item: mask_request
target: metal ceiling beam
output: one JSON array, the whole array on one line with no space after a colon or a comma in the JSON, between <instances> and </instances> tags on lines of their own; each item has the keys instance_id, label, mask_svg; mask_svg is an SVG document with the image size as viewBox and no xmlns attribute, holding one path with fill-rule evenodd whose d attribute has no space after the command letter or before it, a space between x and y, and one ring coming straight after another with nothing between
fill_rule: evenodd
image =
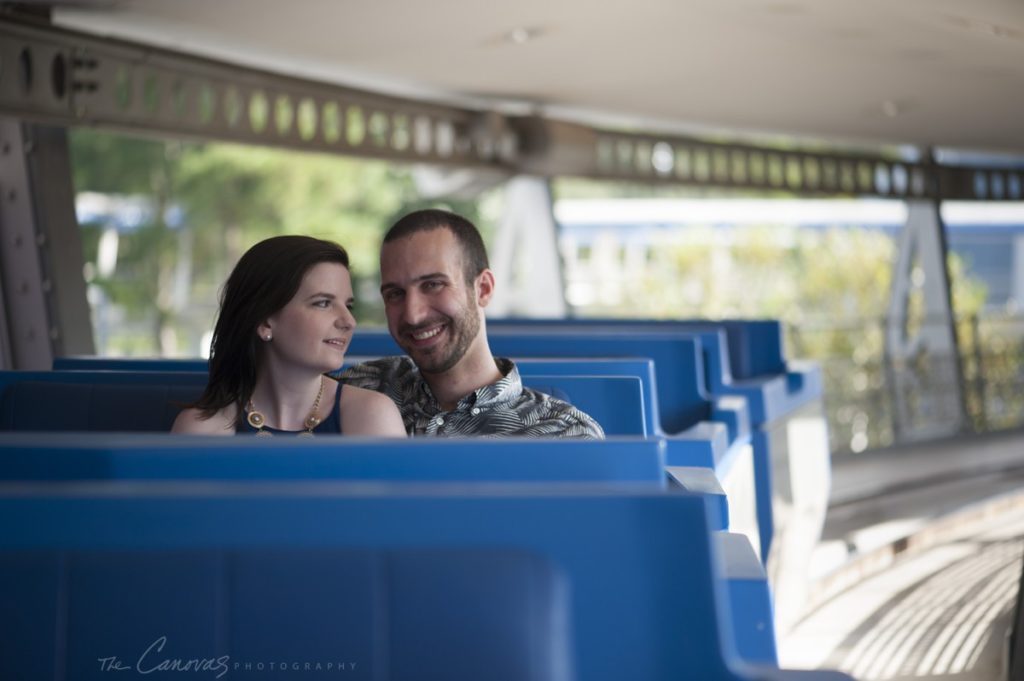
<instances>
[{"instance_id":1,"label":"metal ceiling beam","mask_svg":"<svg viewBox=\"0 0 1024 681\"><path fill-rule=\"evenodd\" d=\"M733 188L804 195L861 195L909 199L1023 200L1024 167L964 167L908 162L881 153L875 155L725 143L688 137L613 130L537 117L520 117L382 95L323 82L292 77L164 49L57 28L43 21L9 12L0 18L0 114L55 125L85 125L143 133L264 145L408 162L491 168L512 174L577 176L635 182Z\"/></svg>"}]
</instances>

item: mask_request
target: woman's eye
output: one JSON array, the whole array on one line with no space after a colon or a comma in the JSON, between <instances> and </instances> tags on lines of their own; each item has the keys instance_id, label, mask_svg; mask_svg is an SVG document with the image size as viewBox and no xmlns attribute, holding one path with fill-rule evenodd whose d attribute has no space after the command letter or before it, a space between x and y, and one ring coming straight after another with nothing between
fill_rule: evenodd
<instances>
[{"instance_id":1,"label":"woman's eye","mask_svg":"<svg viewBox=\"0 0 1024 681\"><path fill-rule=\"evenodd\" d=\"M321 308L325 308L329 307L331 301L327 300L319 300L315 302L314 301L313 306Z\"/></svg>"}]
</instances>

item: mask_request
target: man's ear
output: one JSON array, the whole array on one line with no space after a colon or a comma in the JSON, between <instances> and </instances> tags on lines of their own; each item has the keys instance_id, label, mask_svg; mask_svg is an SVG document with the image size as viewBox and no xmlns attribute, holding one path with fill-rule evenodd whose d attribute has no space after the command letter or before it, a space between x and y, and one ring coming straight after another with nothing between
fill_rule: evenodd
<instances>
[{"instance_id":1,"label":"man's ear","mask_svg":"<svg viewBox=\"0 0 1024 681\"><path fill-rule=\"evenodd\" d=\"M477 302L480 307L486 307L493 295L495 286L495 278L493 272L489 269L484 269L478 276L475 283Z\"/></svg>"}]
</instances>

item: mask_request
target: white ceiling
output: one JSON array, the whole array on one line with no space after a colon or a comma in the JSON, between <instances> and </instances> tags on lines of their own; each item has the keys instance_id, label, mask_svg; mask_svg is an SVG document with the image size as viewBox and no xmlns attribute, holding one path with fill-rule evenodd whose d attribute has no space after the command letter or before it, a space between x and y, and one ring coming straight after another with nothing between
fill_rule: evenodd
<instances>
[{"instance_id":1,"label":"white ceiling","mask_svg":"<svg viewBox=\"0 0 1024 681\"><path fill-rule=\"evenodd\" d=\"M858 144L904 144L1024 153L1024 3L1020 0L629 0L518 0L504 3L461 0L124 0L92 8L67 8L54 13L57 23L364 88L455 103L532 109L548 116L654 127L668 131L782 135ZM509 37L517 28L532 36L520 44Z\"/></svg>"}]
</instances>

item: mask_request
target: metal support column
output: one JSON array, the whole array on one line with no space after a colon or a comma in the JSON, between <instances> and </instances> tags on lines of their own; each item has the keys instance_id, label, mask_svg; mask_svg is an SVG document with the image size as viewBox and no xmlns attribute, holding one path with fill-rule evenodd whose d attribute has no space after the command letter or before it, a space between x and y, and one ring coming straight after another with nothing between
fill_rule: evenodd
<instances>
[{"instance_id":1,"label":"metal support column","mask_svg":"<svg viewBox=\"0 0 1024 681\"><path fill-rule=\"evenodd\" d=\"M566 317L566 305L549 182L544 177L518 176L507 182L505 193L505 208L491 259L497 281L496 291L488 311L493 316L517 316L559 318Z\"/></svg>"},{"instance_id":2,"label":"metal support column","mask_svg":"<svg viewBox=\"0 0 1024 681\"><path fill-rule=\"evenodd\" d=\"M894 383L896 437L902 440L923 439L953 435L966 427L964 393L954 314L952 307L945 236L938 201L908 201L908 218L899 239L886 327L886 356L891 365L890 376Z\"/></svg>"},{"instance_id":3,"label":"metal support column","mask_svg":"<svg viewBox=\"0 0 1024 681\"><path fill-rule=\"evenodd\" d=\"M0 283L6 320L5 339L4 367L20 369L49 369L55 354L93 354L92 332L82 273L82 246L74 211L74 197L65 131L61 128L27 125L13 119L0 119L0 262L2 269Z\"/></svg>"}]
</instances>

